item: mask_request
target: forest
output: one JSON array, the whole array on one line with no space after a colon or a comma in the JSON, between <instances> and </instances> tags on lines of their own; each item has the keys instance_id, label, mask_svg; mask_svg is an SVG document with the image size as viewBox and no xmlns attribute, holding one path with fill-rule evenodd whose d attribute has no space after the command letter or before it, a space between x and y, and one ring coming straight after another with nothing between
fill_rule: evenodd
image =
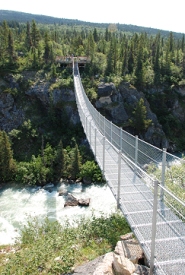
<instances>
[{"instance_id":1,"label":"forest","mask_svg":"<svg viewBox=\"0 0 185 275\"><path fill-rule=\"evenodd\" d=\"M21 74L26 71L43 72L50 80L61 78L64 86L72 87L72 74L70 69L66 68L62 70L56 62L57 57L78 56L87 56L90 60L81 75L91 101L97 97L97 84L102 78L106 82L112 82L118 87L121 82L128 82L139 90L143 92L149 103L152 110L157 116L168 139L176 143L178 150L184 150L185 139L183 123L171 114L171 101L176 97L184 105L184 97L175 91L185 85L185 39L183 34L176 34L150 29L140 29L136 26L131 26L127 28L118 24L100 24L94 25L87 22L65 21L50 23L37 22L29 15L30 21L24 22L14 17L10 20L1 20L0 25L0 78L4 79L8 73L18 77L19 88L8 88L1 85L1 93L10 93L18 101L22 102L26 99L24 93L30 86L32 81L21 82ZM27 120L19 129L15 129L8 133L0 131L0 177L1 181L15 180L24 184L42 184L48 181L56 180L63 176L74 179L95 175L93 181L103 181L101 173L88 150L85 146L79 143L84 134L80 126L71 126L64 136L65 122L59 124L55 111L51 109L46 113L48 126L42 117L42 125L48 132L42 133L37 130L40 126L38 122ZM23 149L22 156L18 150L21 142L27 144ZM49 136L49 123L55 135L54 139ZM132 121L129 126L134 127Z\"/></svg>"}]
</instances>

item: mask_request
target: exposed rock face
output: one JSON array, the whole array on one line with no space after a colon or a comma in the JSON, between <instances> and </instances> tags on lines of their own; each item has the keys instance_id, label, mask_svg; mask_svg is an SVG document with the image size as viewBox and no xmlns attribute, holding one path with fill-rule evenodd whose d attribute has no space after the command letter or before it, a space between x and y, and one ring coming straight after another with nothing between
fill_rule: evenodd
<instances>
[{"instance_id":1,"label":"exposed rock face","mask_svg":"<svg viewBox=\"0 0 185 275\"><path fill-rule=\"evenodd\" d=\"M145 133L141 138L150 143L158 147L163 148L163 147L168 148L169 145L164 133L161 125L160 125L156 116L151 110L148 102L145 97L143 93L138 91L135 87L132 86L128 83L122 82L117 90L112 83L108 84L101 84L98 88L98 95L99 97L95 104L96 108L98 109L102 108L106 110L107 117L114 123L118 125L127 125L128 121L131 116L134 107L141 98L143 98L145 105L147 109L147 119L151 119L153 123L149 127Z\"/></svg>"},{"instance_id":2,"label":"exposed rock face","mask_svg":"<svg viewBox=\"0 0 185 275\"><path fill-rule=\"evenodd\" d=\"M24 112L22 108L21 107L17 107L13 96L9 93L6 93L0 92L0 129L8 132L22 124L22 123L24 119Z\"/></svg>"},{"instance_id":3,"label":"exposed rock face","mask_svg":"<svg viewBox=\"0 0 185 275\"><path fill-rule=\"evenodd\" d=\"M32 97L36 97L47 107L50 103L52 99L52 103L56 106L62 102L75 102L75 95L73 91L69 89L54 89L51 93L49 92L50 84L51 83L45 82L39 82L32 86L26 93L28 95Z\"/></svg>"},{"instance_id":4,"label":"exposed rock face","mask_svg":"<svg viewBox=\"0 0 185 275\"><path fill-rule=\"evenodd\" d=\"M180 122L185 123L185 107L184 109L185 101L185 88L184 86L180 86L179 88L175 90L178 95L175 99L173 103L173 105L171 109L172 113Z\"/></svg>"},{"instance_id":5,"label":"exposed rock face","mask_svg":"<svg viewBox=\"0 0 185 275\"><path fill-rule=\"evenodd\" d=\"M76 101L74 92L70 89L64 89L66 88L60 89L55 89L51 92L49 92L50 83L46 82L42 81L44 82L39 82L32 86L26 93L26 95L30 96L30 97L39 99L46 109L47 108L48 108L52 101L53 106L58 109L62 111L63 113L64 109L67 115L70 119L71 124L76 124L80 122L80 120L78 112L76 105Z\"/></svg>"},{"instance_id":6,"label":"exposed rock face","mask_svg":"<svg viewBox=\"0 0 185 275\"><path fill-rule=\"evenodd\" d=\"M98 90L98 97L106 97L112 95L116 89L113 83L103 83L99 85Z\"/></svg>"},{"instance_id":7,"label":"exposed rock face","mask_svg":"<svg viewBox=\"0 0 185 275\"><path fill-rule=\"evenodd\" d=\"M23 81L32 80L34 83L25 93L28 99L26 104L18 105L15 96L8 92L8 89L15 89L20 90L19 82L18 84L15 76L9 74L4 77L4 80L0 79L0 129L8 132L13 129L17 129L22 124L25 119L25 111L27 108L27 103L28 105L32 104L32 100L39 100L42 105L47 109L52 102L53 106L58 109L58 111L62 113L65 111L68 117L70 122L75 125L80 122L80 120L76 104L75 95L73 90L65 88L59 89L54 89L50 93L49 90L51 84L47 81L43 80L37 80L36 74L25 72L22 77Z\"/></svg>"}]
</instances>

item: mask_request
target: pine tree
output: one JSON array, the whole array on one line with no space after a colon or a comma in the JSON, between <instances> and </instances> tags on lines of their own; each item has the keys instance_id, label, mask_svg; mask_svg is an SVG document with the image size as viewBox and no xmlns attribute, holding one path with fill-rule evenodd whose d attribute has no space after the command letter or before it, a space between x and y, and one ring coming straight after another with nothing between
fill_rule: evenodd
<instances>
[{"instance_id":1,"label":"pine tree","mask_svg":"<svg viewBox=\"0 0 185 275\"><path fill-rule=\"evenodd\" d=\"M97 42L98 40L98 36L97 29L95 27L93 33L94 41Z\"/></svg>"},{"instance_id":2,"label":"pine tree","mask_svg":"<svg viewBox=\"0 0 185 275\"><path fill-rule=\"evenodd\" d=\"M49 57L50 59L50 51L49 38L48 34L46 31L45 36L44 43L45 41L44 46L44 58L46 63L48 63Z\"/></svg>"},{"instance_id":3,"label":"pine tree","mask_svg":"<svg viewBox=\"0 0 185 275\"><path fill-rule=\"evenodd\" d=\"M159 55L159 47L160 47L159 43L158 43L155 56L154 69L154 83L157 87L160 83L160 70Z\"/></svg>"},{"instance_id":4,"label":"pine tree","mask_svg":"<svg viewBox=\"0 0 185 275\"><path fill-rule=\"evenodd\" d=\"M136 134L141 134L151 125L152 121L149 119L147 119L147 110L145 105L144 104L144 100L145 99L141 98L140 99L137 103L137 104L132 113L133 116L132 117L129 121L131 126L136 130Z\"/></svg>"},{"instance_id":5,"label":"pine tree","mask_svg":"<svg viewBox=\"0 0 185 275\"><path fill-rule=\"evenodd\" d=\"M14 61L15 55L14 42L11 30L9 30L8 39L8 45L7 52L8 50L9 59L10 63L13 63Z\"/></svg>"},{"instance_id":6,"label":"pine tree","mask_svg":"<svg viewBox=\"0 0 185 275\"><path fill-rule=\"evenodd\" d=\"M144 66L143 62L144 64L143 55L143 46L141 42L139 46L139 51L137 57L137 61L135 73L136 78L135 85L138 89L139 88L143 87L144 83Z\"/></svg>"},{"instance_id":7,"label":"pine tree","mask_svg":"<svg viewBox=\"0 0 185 275\"><path fill-rule=\"evenodd\" d=\"M15 163L13 159L13 154L11 148L10 142L7 135L4 131L0 131L0 181L7 181L12 179L13 173L15 169Z\"/></svg>"},{"instance_id":8,"label":"pine tree","mask_svg":"<svg viewBox=\"0 0 185 275\"><path fill-rule=\"evenodd\" d=\"M2 26L0 26L0 61L2 65L4 65L6 61L7 54L8 40L9 28L6 21L3 21Z\"/></svg>"},{"instance_id":9,"label":"pine tree","mask_svg":"<svg viewBox=\"0 0 185 275\"><path fill-rule=\"evenodd\" d=\"M109 51L107 55L107 63L106 74L116 73L117 65L118 54L117 43L116 39L113 35L110 42L110 44Z\"/></svg>"},{"instance_id":10,"label":"pine tree","mask_svg":"<svg viewBox=\"0 0 185 275\"><path fill-rule=\"evenodd\" d=\"M126 46L125 48L123 57L122 70L122 75L124 75L125 77L125 75L128 71L128 51Z\"/></svg>"},{"instance_id":11,"label":"pine tree","mask_svg":"<svg viewBox=\"0 0 185 275\"><path fill-rule=\"evenodd\" d=\"M54 162L55 167L54 171L55 169L55 176L58 180L59 179L62 177L64 168L64 152L62 140L61 139L57 147L56 154Z\"/></svg>"},{"instance_id":12,"label":"pine tree","mask_svg":"<svg viewBox=\"0 0 185 275\"><path fill-rule=\"evenodd\" d=\"M26 36L25 45L28 51L30 51L30 50L32 46L32 40L31 35L30 24L31 23L27 22L26 29Z\"/></svg>"},{"instance_id":13,"label":"pine tree","mask_svg":"<svg viewBox=\"0 0 185 275\"><path fill-rule=\"evenodd\" d=\"M72 179L76 179L79 174L81 165L81 158L80 153L78 147L78 146L75 141L75 146L71 152L71 177Z\"/></svg>"},{"instance_id":14,"label":"pine tree","mask_svg":"<svg viewBox=\"0 0 185 275\"><path fill-rule=\"evenodd\" d=\"M40 34L38 29L34 20L32 21L31 32L32 45L34 48L38 48L38 46L40 39Z\"/></svg>"},{"instance_id":15,"label":"pine tree","mask_svg":"<svg viewBox=\"0 0 185 275\"><path fill-rule=\"evenodd\" d=\"M185 46L185 39L184 35L183 35L181 43L181 48L183 53L184 52Z\"/></svg>"},{"instance_id":16,"label":"pine tree","mask_svg":"<svg viewBox=\"0 0 185 275\"><path fill-rule=\"evenodd\" d=\"M95 47L95 43L94 38L92 32L90 32L87 38L86 54L88 57L89 55L92 61L94 57Z\"/></svg>"}]
</instances>

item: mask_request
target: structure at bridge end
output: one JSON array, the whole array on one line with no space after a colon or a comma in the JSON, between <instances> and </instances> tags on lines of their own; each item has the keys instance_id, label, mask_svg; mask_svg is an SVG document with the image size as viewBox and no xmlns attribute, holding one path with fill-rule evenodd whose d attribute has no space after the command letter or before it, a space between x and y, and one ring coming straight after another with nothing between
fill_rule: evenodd
<instances>
[{"instance_id":1,"label":"structure at bridge end","mask_svg":"<svg viewBox=\"0 0 185 275\"><path fill-rule=\"evenodd\" d=\"M73 60L78 63L79 68L83 68L87 65L86 64L90 62L90 57L84 56L75 56L71 55L69 56L57 56L55 60L55 62L59 67L64 68L68 67L71 68L73 67Z\"/></svg>"}]
</instances>

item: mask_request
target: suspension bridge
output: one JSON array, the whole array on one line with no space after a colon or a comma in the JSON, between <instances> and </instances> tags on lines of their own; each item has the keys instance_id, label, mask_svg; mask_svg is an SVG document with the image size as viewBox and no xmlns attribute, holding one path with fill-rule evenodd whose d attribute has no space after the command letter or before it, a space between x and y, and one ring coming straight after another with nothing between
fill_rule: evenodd
<instances>
[{"instance_id":1,"label":"suspension bridge","mask_svg":"<svg viewBox=\"0 0 185 275\"><path fill-rule=\"evenodd\" d=\"M147 143L141 140L136 136L131 135L115 125L99 113L90 102L84 90L80 76L77 61L73 65L73 72L76 100L81 121L85 133L95 157L114 196L117 201L117 206L122 212L126 218L134 234L138 240L142 248L150 268L150 275L154 274L159 275L185 275L185 202L172 192L174 183L180 193L185 192L184 185L183 188L177 182L169 184L166 179L166 175L174 165L183 165L183 160L176 157L171 154L167 153L165 149L162 150ZM172 186L171 190L168 185Z\"/></svg>"}]
</instances>

